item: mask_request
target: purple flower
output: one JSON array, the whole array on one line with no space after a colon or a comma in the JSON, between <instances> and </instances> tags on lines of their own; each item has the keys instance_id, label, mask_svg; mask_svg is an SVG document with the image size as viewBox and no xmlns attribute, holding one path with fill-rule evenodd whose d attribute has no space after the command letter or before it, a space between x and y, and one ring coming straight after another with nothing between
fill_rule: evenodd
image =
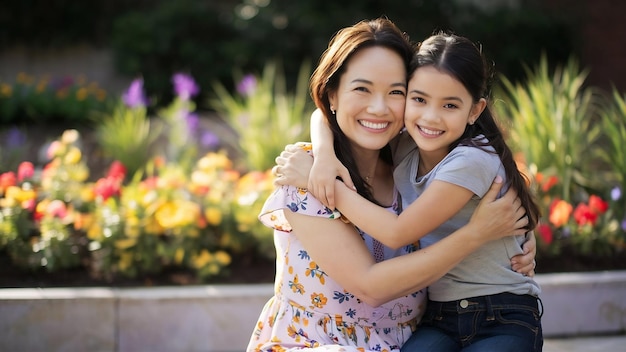
<instances>
[{"instance_id":1,"label":"purple flower","mask_svg":"<svg viewBox=\"0 0 626 352\"><path fill-rule=\"evenodd\" d=\"M5 138L6 146L10 149L17 148L22 146L22 144L26 142L26 137L18 128L14 127L12 127L8 132Z\"/></svg>"},{"instance_id":2,"label":"purple flower","mask_svg":"<svg viewBox=\"0 0 626 352\"><path fill-rule=\"evenodd\" d=\"M198 115L195 113L188 113L186 117L187 126L189 133L192 133L196 131L199 127L200 120L199 119Z\"/></svg>"},{"instance_id":3,"label":"purple flower","mask_svg":"<svg viewBox=\"0 0 626 352\"><path fill-rule=\"evenodd\" d=\"M616 201L620 199L621 197L621 190L620 188L616 186L611 191L611 199L614 201Z\"/></svg>"},{"instance_id":4,"label":"purple flower","mask_svg":"<svg viewBox=\"0 0 626 352\"><path fill-rule=\"evenodd\" d=\"M127 91L124 93L122 98L125 105L131 108L140 107L144 107L148 105L148 100L143 90L143 78L138 78L132 81Z\"/></svg>"},{"instance_id":5,"label":"purple flower","mask_svg":"<svg viewBox=\"0 0 626 352\"><path fill-rule=\"evenodd\" d=\"M202 134L200 142L203 147L208 148L214 148L218 146L219 144L219 138L213 133L209 131L206 131Z\"/></svg>"},{"instance_id":6,"label":"purple flower","mask_svg":"<svg viewBox=\"0 0 626 352\"><path fill-rule=\"evenodd\" d=\"M621 226L622 230L625 231L626 231L626 219L624 219L623 221L622 219Z\"/></svg>"},{"instance_id":7,"label":"purple flower","mask_svg":"<svg viewBox=\"0 0 626 352\"><path fill-rule=\"evenodd\" d=\"M184 100L188 100L199 93L199 87L191 76L186 74L178 73L173 76L172 81L174 86L174 90L177 96Z\"/></svg>"},{"instance_id":8,"label":"purple flower","mask_svg":"<svg viewBox=\"0 0 626 352\"><path fill-rule=\"evenodd\" d=\"M243 96L249 96L253 94L255 92L257 84L257 81L254 75L250 74L244 76L242 80L238 83L236 88L239 93Z\"/></svg>"}]
</instances>

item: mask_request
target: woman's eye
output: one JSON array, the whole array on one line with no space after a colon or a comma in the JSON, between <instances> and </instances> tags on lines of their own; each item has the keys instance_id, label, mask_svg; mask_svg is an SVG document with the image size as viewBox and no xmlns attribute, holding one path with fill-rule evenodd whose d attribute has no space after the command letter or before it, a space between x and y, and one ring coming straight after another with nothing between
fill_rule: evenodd
<instances>
[{"instance_id":1,"label":"woman's eye","mask_svg":"<svg viewBox=\"0 0 626 352\"><path fill-rule=\"evenodd\" d=\"M401 90L394 90L390 93L393 95L403 95L404 97L405 93L405 92Z\"/></svg>"},{"instance_id":2,"label":"woman's eye","mask_svg":"<svg viewBox=\"0 0 626 352\"><path fill-rule=\"evenodd\" d=\"M366 92L370 91L365 87L356 87L355 90L357 91Z\"/></svg>"}]
</instances>

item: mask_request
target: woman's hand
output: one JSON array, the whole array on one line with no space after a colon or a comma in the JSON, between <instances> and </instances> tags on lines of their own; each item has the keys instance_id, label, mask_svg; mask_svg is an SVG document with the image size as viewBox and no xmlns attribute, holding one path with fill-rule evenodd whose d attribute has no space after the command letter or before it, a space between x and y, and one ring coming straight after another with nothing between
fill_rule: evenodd
<instances>
[{"instance_id":1,"label":"woman's hand","mask_svg":"<svg viewBox=\"0 0 626 352\"><path fill-rule=\"evenodd\" d=\"M529 239L524 243L523 248L524 254L514 256L511 260L512 270L513 270L526 276L530 276L531 277L535 275L535 271L536 263L535 259L537 246L536 245L536 238L532 230L527 237Z\"/></svg>"},{"instance_id":2,"label":"woman's hand","mask_svg":"<svg viewBox=\"0 0 626 352\"><path fill-rule=\"evenodd\" d=\"M275 186L290 185L302 188L306 188L308 183L310 170L313 164L313 158L308 153L298 146L289 144L285 149L275 160L277 165L273 167L272 172L276 177L273 182Z\"/></svg>"},{"instance_id":3,"label":"woman's hand","mask_svg":"<svg viewBox=\"0 0 626 352\"><path fill-rule=\"evenodd\" d=\"M521 206L521 202L513 189L509 189L505 195L498 199L496 198L502 186L502 178L498 175L481 201L471 217L469 225L475 226L477 235L488 241L498 239L505 236L518 235L524 235L527 231L528 220L525 209Z\"/></svg>"}]
</instances>

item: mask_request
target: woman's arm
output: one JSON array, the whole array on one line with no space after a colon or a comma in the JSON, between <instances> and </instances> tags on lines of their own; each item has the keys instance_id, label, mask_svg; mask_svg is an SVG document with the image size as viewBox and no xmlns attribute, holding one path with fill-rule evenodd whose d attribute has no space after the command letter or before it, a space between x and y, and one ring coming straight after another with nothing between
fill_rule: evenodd
<instances>
[{"instance_id":1,"label":"woman's arm","mask_svg":"<svg viewBox=\"0 0 626 352\"><path fill-rule=\"evenodd\" d=\"M297 236L313 259L335 280L347 290L372 306L377 306L392 299L412 293L424 288L441 277L467 256L486 242L500 238L505 234L511 235L523 233L527 220L515 194L510 192L500 199L494 200L501 187L500 183L494 183L479 205L468 224L442 240L424 249L377 263L352 225L340 221L317 218L285 211L285 215L293 229L293 234Z\"/></svg>"}]
</instances>

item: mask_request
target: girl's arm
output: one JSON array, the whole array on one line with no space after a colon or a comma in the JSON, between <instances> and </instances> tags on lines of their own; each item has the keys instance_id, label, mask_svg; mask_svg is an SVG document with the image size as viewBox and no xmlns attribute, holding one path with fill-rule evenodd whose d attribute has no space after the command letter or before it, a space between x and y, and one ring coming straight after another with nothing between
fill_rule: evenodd
<instances>
[{"instance_id":1,"label":"girl's arm","mask_svg":"<svg viewBox=\"0 0 626 352\"><path fill-rule=\"evenodd\" d=\"M331 209L335 209L334 186L334 181L338 175L348 188L355 189L347 168L337 159L334 150L334 144L333 135L321 110L317 109L311 114L310 128L311 140L313 148L314 161L308 182L308 190L327 207Z\"/></svg>"},{"instance_id":2,"label":"girl's arm","mask_svg":"<svg viewBox=\"0 0 626 352\"><path fill-rule=\"evenodd\" d=\"M347 290L372 306L377 306L392 299L412 293L424 288L441 277L467 256L486 242L500 238L505 234L518 234L524 232L523 228L527 223L524 209L520 207L515 194L510 192L501 198L495 200L502 184L494 183L479 205L468 224L450 235L425 249L376 263L354 227L341 221L318 218L285 211L285 215L293 229L293 234L297 236L315 262L324 268L325 272Z\"/></svg>"},{"instance_id":3,"label":"girl's arm","mask_svg":"<svg viewBox=\"0 0 626 352\"><path fill-rule=\"evenodd\" d=\"M461 210L474 194L469 189L446 182L435 180L427 188L419 198L412 203L398 215L388 212L382 207L372 203L355 192L348 190L342 182L335 181L335 201L340 212L363 231L389 247L396 248L415 242L438 227Z\"/></svg>"}]
</instances>

